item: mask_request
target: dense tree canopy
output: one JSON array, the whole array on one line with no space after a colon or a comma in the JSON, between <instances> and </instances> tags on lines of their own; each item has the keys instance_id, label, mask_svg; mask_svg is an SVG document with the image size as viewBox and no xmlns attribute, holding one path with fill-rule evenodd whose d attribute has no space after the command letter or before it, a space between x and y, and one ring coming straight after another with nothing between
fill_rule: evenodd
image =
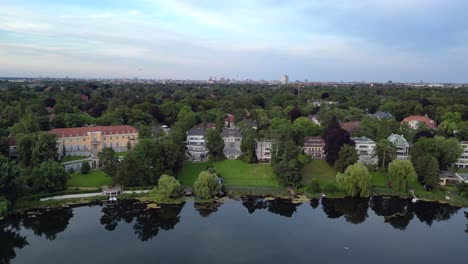
<instances>
[{"instance_id":1,"label":"dense tree canopy","mask_svg":"<svg viewBox=\"0 0 468 264\"><path fill-rule=\"evenodd\" d=\"M211 171L202 171L198 176L194 183L194 191L197 197L201 198L202 199L208 199L213 197L216 195L221 191L222 185L219 183L217 174L215 172Z\"/></svg>"},{"instance_id":2,"label":"dense tree canopy","mask_svg":"<svg viewBox=\"0 0 468 264\"><path fill-rule=\"evenodd\" d=\"M416 172L410 160L395 160L389 164L388 169L388 175L393 189L399 192L406 192L408 189L408 183L417 179Z\"/></svg>"}]
</instances>

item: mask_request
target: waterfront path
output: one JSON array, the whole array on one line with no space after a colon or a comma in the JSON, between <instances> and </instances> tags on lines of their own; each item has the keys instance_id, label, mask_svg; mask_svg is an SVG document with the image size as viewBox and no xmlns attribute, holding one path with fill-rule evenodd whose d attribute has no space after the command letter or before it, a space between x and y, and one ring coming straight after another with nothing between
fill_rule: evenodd
<instances>
[{"instance_id":1,"label":"waterfront path","mask_svg":"<svg viewBox=\"0 0 468 264\"><path fill-rule=\"evenodd\" d=\"M49 197L40 199L40 201L55 200L69 199L78 198L82 198L98 196L103 196L102 192L95 192L97 193L92 193L74 194L64 195ZM122 193L130 194L134 194L147 193L150 191L148 190L133 190L129 191L125 191Z\"/></svg>"}]
</instances>

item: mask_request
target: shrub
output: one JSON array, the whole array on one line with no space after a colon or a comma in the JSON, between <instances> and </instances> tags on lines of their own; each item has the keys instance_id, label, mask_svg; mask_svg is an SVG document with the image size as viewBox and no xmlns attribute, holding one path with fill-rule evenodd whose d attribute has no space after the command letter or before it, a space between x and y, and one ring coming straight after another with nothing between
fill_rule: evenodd
<instances>
[{"instance_id":1,"label":"shrub","mask_svg":"<svg viewBox=\"0 0 468 264\"><path fill-rule=\"evenodd\" d=\"M90 172L91 168L88 162L86 161L85 160L82 164L80 171L83 174L88 174Z\"/></svg>"},{"instance_id":2,"label":"shrub","mask_svg":"<svg viewBox=\"0 0 468 264\"><path fill-rule=\"evenodd\" d=\"M323 189L324 192L332 193L337 192L341 191L340 190L336 185L332 184L327 184Z\"/></svg>"},{"instance_id":3,"label":"shrub","mask_svg":"<svg viewBox=\"0 0 468 264\"><path fill-rule=\"evenodd\" d=\"M320 191L320 185L318 181L316 180L312 180L312 182L308 185L306 189L308 191L306 192L313 193L319 193Z\"/></svg>"}]
</instances>

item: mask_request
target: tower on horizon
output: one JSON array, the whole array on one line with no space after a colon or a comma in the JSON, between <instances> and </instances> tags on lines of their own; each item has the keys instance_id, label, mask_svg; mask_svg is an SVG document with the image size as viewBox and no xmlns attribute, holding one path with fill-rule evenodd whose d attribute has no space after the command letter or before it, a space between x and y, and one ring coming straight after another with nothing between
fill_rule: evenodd
<instances>
[{"instance_id":1,"label":"tower on horizon","mask_svg":"<svg viewBox=\"0 0 468 264\"><path fill-rule=\"evenodd\" d=\"M281 84L288 84L289 83L289 79L288 75L283 75L281 78Z\"/></svg>"}]
</instances>

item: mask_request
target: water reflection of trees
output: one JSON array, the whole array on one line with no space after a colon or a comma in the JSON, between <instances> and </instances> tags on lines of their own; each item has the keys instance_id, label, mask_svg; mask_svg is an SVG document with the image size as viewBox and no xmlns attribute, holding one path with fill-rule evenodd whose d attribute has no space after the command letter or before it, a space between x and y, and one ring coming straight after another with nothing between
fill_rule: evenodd
<instances>
[{"instance_id":1,"label":"water reflection of trees","mask_svg":"<svg viewBox=\"0 0 468 264\"><path fill-rule=\"evenodd\" d=\"M344 216L345 220L350 223L357 224L364 222L368 216L367 212L369 205L369 199L365 198L350 198L336 199L332 199L322 198L322 208L325 213L330 218L338 218Z\"/></svg>"},{"instance_id":2,"label":"water reflection of trees","mask_svg":"<svg viewBox=\"0 0 468 264\"><path fill-rule=\"evenodd\" d=\"M415 217L424 223L430 226L436 221L442 221L450 219L452 215L456 214L459 208L444 204L433 202L428 202L420 201L412 204L411 200L396 198L398 197L384 197L376 196L371 198L353 198L331 199L324 198L321 202L324 213L330 218L337 218L344 217L347 222L355 224L363 223L368 216L367 211L369 207L374 211L376 215L384 217L384 221L396 229L404 230ZM317 202L311 201L311 207L317 206Z\"/></svg>"},{"instance_id":3,"label":"water reflection of trees","mask_svg":"<svg viewBox=\"0 0 468 264\"><path fill-rule=\"evenodd\" d=\"M194 207L197 212L203 217L207 217L218 210L218 209L221 205L221 203L214 201L215 202L203 203L194 203Z\"/></svg>"},{"instance_id":4,"label":"water reflection of trees","mask_svg":"<svg viewBox=\"0 0 468 264\"><path fill-rule=\"evenodd\" d=\"M251 214L257 210L266 209L270 212L276 214L287 217L290 217L296 212L297 208L300 204L293 203L289 200L285 199L281 199L267 200L263 198L259 197L242 197L242 202L243 206L247 208L248 212Z\"/></svg>"},{"instance_id":5,"label":"water reflection of trees","mask_svg":"<svg viewBox=\"0 0 468 264\"><path fill-rule=\"evenodd\" d=\"M100 220L101 224L104 225L105 229L111 231L115 230L119 223L119 222L123 221L128 224L135 222L133 226L134 232L141 241L147 241L157 236L160 230L169 230L174 229L175 225L181 220L179 215L184 205L185 204L173 205L165 205L158 209L153 209L147 208L145 204L137 203L130 201L120 201L118 206L106 207L102 209L103 214Z\"/></svg>"},{"instance_id":6,"label":"water reflection of trees","mask_svg":"<svg viewBox=\"0 0 468 264\"><path fill-rule=\"evenodd\" d=\"M27 229L33 230L34 234L38 236L45 236L49 240L54 240L57 236L57 234L63 232L67 227L71 218L73 217L73 212L72 208L63 208L54 210L46 211L39 214L30 216L23 219L23 226Z\"/></svg>"},{"instance_id":7,"label":"water reflection of trees","mask_svg":"<svg viewBox=\"0 0 468 264\"><path fill-rule=\"evenodd\" d=\"M19 223L21 222L16 219L10 218L10 221L6 220L0 222L0 263L10 263L10 261L16 257L15 249L21 249L28 244L26 237L22 236L18 233L19 229Z\"/></svg>"}]
</instances>

